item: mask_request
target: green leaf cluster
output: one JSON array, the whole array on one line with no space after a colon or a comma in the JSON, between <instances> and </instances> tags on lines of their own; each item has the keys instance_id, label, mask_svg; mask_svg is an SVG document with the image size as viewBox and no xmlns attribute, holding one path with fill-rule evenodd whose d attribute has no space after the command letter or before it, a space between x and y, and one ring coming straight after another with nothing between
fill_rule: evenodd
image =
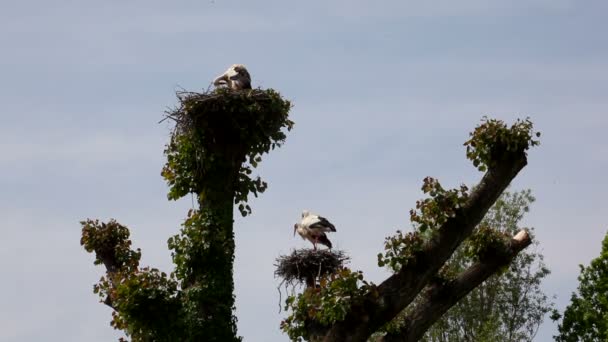
<instances>
[{"instance_id":1,"label":"green leaf cluster","mask_svg":"<svg viewBox=\"0 0 608 342\"><path fill-rule=\"evenodd\" d=\"M424 234L428 230L436 230L450 218L455 216L457 210L465 204L468 199L468 189L465 185L461 185L459 189L445 190L437 180L431 177L426 177L423 181L422 189L424 193L429 195L430 197L416 202L416 209L410 210L410 219L418 231Z\"/></svg>"},{"instance_id":2,"label":"green leaf cluster","mask_svg":"<svg viewBox=\"0 0 608 342\"><path fill-rule=\"evenodd\" d=\"M137 269L141 257L141 253L140 249L132 250L131 247L130 233L127 227L120 224L113 219L106 223L95 220L88 219L80 222L82 226L82 231L80 243L85 249L89 253L95 252L96 257L94 262L95 266L104 263L109 263L114 267L116 271L132 272Z\"/></svg>"},{"instance_id":3,"label":"green leaf cluster","mask_svg":"<svg viewBox=\"0 0 608 342\"><path fill-rule=\"evenodd\" d=\"M373 283L365 281L361 271L352 271L347 268L343 268L337 272L320 278L319 287L309 287L301 294L290 296L286 299L285 310L292 312L281 324L281 328L293 341L310 340L311 325L326 327L330 326L336 322L343 320L353 304L369 293L375 291L376 287Z\"/></svg>"},{"instance_id":4,"label":"green leaf cluster","mask_svg":"<svg viewBox=\"0 0 608 342\"><path fill-rule=\"evenodd\" d=\"M540 142L534 138L540 137L540 132L534 132L532 123L528 118L524 120L519 119L509 128L503 121L484 117L481 124L470 134L470 139L463 144L466 146L466 155L473 163L473 165L483 172L490 168L494 167L499 160L507 153L525 153L530 147L538 145Z\"/></svg>"},{"instance_id":5,"label":"green leaf cluster","mask_svg":"<svg viewBox=\"0 0 608 342\"><path fill-rule=\"evenodd\" d=\"M487 259L496 256L496 253L506 252L507 243L511 239L511 235L509 233L495 229L487 225L480 225L470 237L463 243L464 255L474 261Z\"/></svg>"},{"instance_id":6,"label":"green leaf cluster","mask_svg":"<svg viewBox=\"0 0 608 342\"><path fill-rule=\"evenodd\" d=\"M150 339L161 340L170 340L184 334L174 331L184 332L184 328L180 319L181 312L181 302L177 291L178 285L174 278L156 269L150 268L144 268L131 274L120 274L120 279L114 278L115 285L111 291L110 295L114 309L112 325L115 329L125 330L131 336L133 341L145 341Z\"/></svg>"},{"instance_id":7,"label":"green leaf cluster","mask_svg":"<svg viewBox=\"0 0 608 342\"><path fill-rule=\"evenodd\" d=\"M559 334L555 337L557 342L594 341L608 341L608 233L602 243L602 248L600 256L591 261L590 265L585 267L580 265L581 272L578 278L579 284L577 293L572 294L570 303L563 314L563 319L558 328ZM555 312L552 319L556 320L560 318L559 313Z\"/></svg>"},{"instance_id":8,"label":"green leaf cluster","mask_svg":"<svg viewBox=\"0 0 608 342\"><path fill-rule=\"evenodd\" d=\"M417 253L423 250L425 242L434 235L437 231L449 218L454 217L457 211L465 204L468 199L468 188L463 185L457 189L445 190L437 180L431 177L426 177L423 181L422 191L431 197L416 202L416 208L410 210L410 219L414 226L415 231L404 234L401 230L397 230L396 234L385 239L384 252L378 254L378 267L387 267L394 272L398 271L404 266L411 262L415 262Z\"/></svg>"},{"instance_id":9,"label":"green leaf cluster","mask_svg":"<svg viewBox=\"0 0 608 342\"><path fill-rule=\"evenodd\" d=\"M398 271L409 263L415 261L416 254L422 250L425 240L419 232L410 232L405 234L401 231L397 230L396 234L385 239L384 252L377 255L378 260L377 262L379 267L387 267L394 272Z\"/></svg>"},{"instance_id":10,"label":"green leaf cluster","mask_svg":"<svg viewBox=\"0 0 608 342\"><path fill-rule=\"evenodd\" d=\"M98 220L87 220L82 222L82 234L81 243L88 252L95 252L96 257L95 264L104 263L111 271L94 286L94 293L98 294L102 302L109 303L114 309L111 324L114 328L123 330L135 341L147 341L152 338L158 340L168 340L169 336L176 336L171 332L180 325L178 317L180 310L180 304L177 290L178 284L174 278L156 269L146 268L139 269L139 261L141 257L141 250L131 250L130 234L128 228L111 219L108 223L103 223Z\"/></svg>"}]
</instances>

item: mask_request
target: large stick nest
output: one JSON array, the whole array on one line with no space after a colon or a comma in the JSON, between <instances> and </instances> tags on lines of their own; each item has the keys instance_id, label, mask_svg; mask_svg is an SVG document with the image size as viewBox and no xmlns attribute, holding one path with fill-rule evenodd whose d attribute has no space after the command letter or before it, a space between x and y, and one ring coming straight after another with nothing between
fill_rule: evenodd
<instances>
[{"instance_id":1,"label":"large stick nest","mask_svg":"<svg viewBox=\"0 0 608 342\"><path fill-rule=\"evenodd\" d=\"M264 89L233 90L221 88L201 93L182 91L177 94L180 105L172 110L166 112L166 117L176 122L175 129L178 134L190 133L194 128L209 142L219 139L225 142L235 143L256 144L256 143L269 144L273 141L281 141L286 137L280 130L284 127L291 129L293 123L287 117L291 105L289 101L283 99L280 94L272 89Z\"/></svg>"},{"instance_id":2,"label":"large stick nest","mask_svg":"<svg viewBox=\"0 0 608 342\"><path fill-rule=\"evenodd\" d=\"M281 255L276 260L276 265L275 276L283 278L284 282L290 284L295 282L306 283L313 279L326 275L336 273L350 258L342 251L326 250L300 249L294 251L289 255Z\"/></svg>"}]
</instances>

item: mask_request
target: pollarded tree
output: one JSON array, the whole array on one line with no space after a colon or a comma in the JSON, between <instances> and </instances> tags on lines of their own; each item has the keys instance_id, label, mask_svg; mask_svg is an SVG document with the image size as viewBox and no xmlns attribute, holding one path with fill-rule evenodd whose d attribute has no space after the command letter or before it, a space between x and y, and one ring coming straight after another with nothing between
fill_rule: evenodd
<instances>
[{"instance_id":1,"label":"pollarded tree","mask_svg":"<svg viewBox=\"0 0 608 342\"><path fill-rule=\"evenodd\" d=\"M515 342L533 340L546 314L552 310L554 306L550 299L541 289L541 281L550 273L543 260L543 255L537 250L525 249L517 255L507 269L492 276L461 300L430 328L423 340L431 342L467 341L472 342L496 341ZM489 211L480 226L492 227L509 235L513 235L517 232L520 221L534 200L530 190L515 192L505 192ZM467 248L470 244L465 241L456 251L447 265L451 272L461 272L474 262ZM528 232L533 237L533 228L529 228ZM532 243L538 248L538 240Z\"/></svg>"},{"instance_id":2,"label":"pollarded tree","mask_svg":"<svg viewBox=\"0 0 608 342\"><path fill-rule=\"evenodd\" d=\"M602 243L602 250L600 256L591 261L590 265L586 267L580 265L581 272L578 278L580 283L578 287L578 293L572 293L571 302L564 312L563 319L558 328L559 333L556 337L556 341L563 342L594 341L608 341L608 236L607 234ZM554 313L552 318L557 321L560 317L559 313Z\"/></svg>"},{"instance_id":3,"label":"pollarded tree","mask_svg":"<svg viewBox=\"0 0 608 342\"><path fill-rule=\"evenodd\" d=\"M252 170L261 160L261 156L283 143L286 137L284 130L293 128L288 116L291 105L272 89L234 91L226 89L219 89L208 93L178 93L180 106L166 115L177 123L165 152L168 160L161 173L169 185L169 199L175 200L191 193L197 196L198 209L190 210L180 232L167 240L176 269L169 275L153 268L139 266L141 251L132 249L128 229L113 220L107 223L91 220L83 221L81 245L88 251L96 254L95 264L105 264L106 274L94 288L104 303L114 309L112 324L115 328L123 330L134 341L238 341L234 312L233 260L234 256L233 209L236 203L243 217L252 211L247 204L248 195L262 193L268 185L259 178L251 178Z\"/></svg>"},{"instance_id":4,"label":"pollarded tree","mask_svg":"<svg viewBox=\"0 0 608 342\"><path fill-rule=\"evenodd\" d=\"M325 341L365 341L372 336L373 341L416 341L455 304L493 274L507 267L519 252L531 244L531 238L526 230L506 233L489 225L480 225L487 212L527 162L527 149L540 143L536 139L540 134L533 131L530 120L518 121L510 127L498 120L484 118L483 122L470 135L470 139L466 142L467 156L479 170L486 173L471 192L464 184L459 189L445 190L437 180L430 177L425 178L422 189L430 197L416 202L416 209L411 211L411 220L416 227L415 231L406 234L399 231L393 236L386 239L385 252L378 255L378 266L391 268L395 273L379 285L365 281L363 274L342 267L331 273L324 265L318 264L320 277L312 284L308 278L303 293L287 297L286 308L291 313L281 324L282 329L294 340ZM445 266L455 251L466 240L466 251L474 261L458 272ZM292 260L305 253L296 250L291 257L281 257L279 261ZM279 264L279 269L285 269L284 264Z\"/></svg>"}]
</instances>

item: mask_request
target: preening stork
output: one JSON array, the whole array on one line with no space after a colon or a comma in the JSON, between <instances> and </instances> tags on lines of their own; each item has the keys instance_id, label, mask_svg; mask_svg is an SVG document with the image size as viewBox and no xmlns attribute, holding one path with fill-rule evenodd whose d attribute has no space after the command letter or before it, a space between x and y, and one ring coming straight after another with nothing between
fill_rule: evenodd
<instances>
[{"instance_id":1,"label":"preening stork","mask_svg":"<svg viewBox=\"0 0 608 342\"><path fill-rule=\"evenodd\" d=\"M251 78L249 73L244 65L240 64L234 64L223 74L219 76L214 80L213 84L217 87L224 85L233 90L251 89Z\"/></svg>"},{"instance_id":2,"label":"preening stork","mask_svg":"<svg viewBox=\"0 0 608 342\"><path fill-rule=\"evenodd\" d=\"M325 233L328 232L336 232L336 227L325 218L305 210L302 214L301 222L294 225L294 237L296 232L304 239L308 240L312 243L315 250L317 243L321 243L331 249L332 245Z\"/></svg>"}]
</instances>

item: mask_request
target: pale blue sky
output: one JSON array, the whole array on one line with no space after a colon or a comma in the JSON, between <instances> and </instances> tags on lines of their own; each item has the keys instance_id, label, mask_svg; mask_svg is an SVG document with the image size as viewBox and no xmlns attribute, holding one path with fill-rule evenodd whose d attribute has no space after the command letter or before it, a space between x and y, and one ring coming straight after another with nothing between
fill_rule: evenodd
<instances>
[{"instance_id":1,"label":"pale blue sky","mask_svg":"<svg viewBox=\"0 0 608 342\"><path fill-rule=\"evenodd\" d=\"M79 220L89 217L118 220L131 228L135 246L143 249L143 263L166 270L172 269L165 239L176 232L192 202L188 198L176 203L166 201L166 186L159 174L164 160L162 151L169 134L168 124L158 124L164 109L175 105L174 91L180 87L192 90L206 88L214 77L235 62L248 65L255 86L275 88L295 104L291 115L296 124L284 147L267 156L258 171L271 187L252 203L254 216L236 219L237 253L235 271L239 333L248 341L287 341L279 331L278 294L273 274L275 257L307 243L292 236L292 228L302 209L310 209L331 218L339 230L331 238L335 246L352 254L351 268L363 270L368 278L378 283L389 274L375 265L384 238L399 228L408 229L408 211L422 195L419 189L424 176L436 176L447 186L475 183L481 175L466 160L462 143L484 114L509 121L529 115L542 135L542 145L530 152L529 164L515 181L511 189L531 188L537 200L523 224L535 227L552 274L544 284L563 309L577 283L578 263L586 263L599 254L601 240L607 231L608 185L604 176L608 167L607 111L608 61L608 3L602 1L538 0L386 1L380 4L369 1L103 1L1 1L0 5L0 97L2 121L0 128L0 228L0 251L3 280L0 287L0 341L112 341L121 336L109 326L110 312L92 293L92 285L104 272L79 245ZM550 341L556 327L549 321L542 327L537 341Z\"/></svg>"}]
</instances>

